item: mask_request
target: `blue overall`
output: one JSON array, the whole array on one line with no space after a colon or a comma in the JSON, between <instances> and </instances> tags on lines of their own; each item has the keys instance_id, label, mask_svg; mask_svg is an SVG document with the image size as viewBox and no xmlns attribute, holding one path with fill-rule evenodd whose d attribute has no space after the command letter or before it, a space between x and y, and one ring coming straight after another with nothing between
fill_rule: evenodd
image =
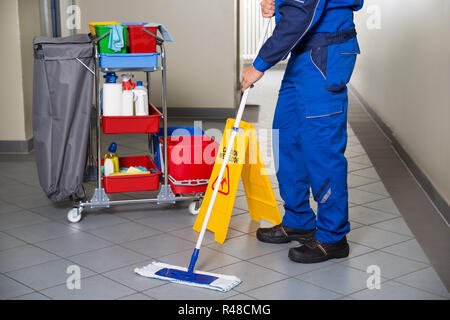
<instances>
[{"instance_id":1,"label":"blue overall","mask_svg":"<svg viewBox=\"0 0 450 320\"><path fill-rule=\"evenodd\" d=\"M347 161L344 155L347 143L347 110L348 104L347 85L352 74L359 49L353 18L353 12L362 8L363 0L277 0L277 25L272 36L263 47L253 65L258 70L263 72L291 54L280 90L272 128L279 138L274 139L274 150L281 195L285 203L285 214L283 218L283 225L299 229L317 229L315 238L324 243L335 243L341 240L350 230L348 215ZM317 218L310 206L310 191L318 205Z\"/></svg>"}]
</instances>

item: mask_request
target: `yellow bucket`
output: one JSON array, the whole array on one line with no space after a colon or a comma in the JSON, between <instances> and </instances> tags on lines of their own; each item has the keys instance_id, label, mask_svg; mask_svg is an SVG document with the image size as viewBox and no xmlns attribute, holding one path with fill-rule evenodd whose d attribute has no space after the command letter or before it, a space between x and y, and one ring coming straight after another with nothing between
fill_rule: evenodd
<instances>
[{"instance_id":1,"label":"yellow bucket","mask_svg":"<svg viewBox=\"0 0 450 320\"><path fill-rule=\"evenodd\" d=\"M98 25L113 25L120 24L119 22L111 21L109 22L93 22L89 23L90 31L93 35L96 35L95 26Z\"/></svg>"}]
</instances>

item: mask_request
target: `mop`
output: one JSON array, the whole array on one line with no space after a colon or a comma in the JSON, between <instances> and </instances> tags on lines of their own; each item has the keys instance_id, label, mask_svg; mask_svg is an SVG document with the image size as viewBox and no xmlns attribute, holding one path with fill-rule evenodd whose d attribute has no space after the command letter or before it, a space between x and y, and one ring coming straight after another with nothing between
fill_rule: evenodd
<instances>
[{"instance_id":1,"label":"mop","mask_svg":"<svg viewBox=\"0 0 450 320\"><path fill-rule=\"evenodd\" d=\"M201 246L214 205L220 187L220 183L216 183L214 190L202 227L201 231L188 268L169 265L161 262L154 262L144 267L134 269L135 273L145 277L163 280L171 282L210 289L225 292L229 291L233 288L241 283L241 280L235 276L231 276L199 271L193 271L198 258ZM234 144L235 139L238 132L241 120L245 107L250 88L247 88L243 94L235 122L233 130L230 135L230 139L217 181L222 181ZM263 44L269 28L270 19L266 19L264 30L264 36L260 37L259 48L261 48Z\"/></svg>"}]
</instances>

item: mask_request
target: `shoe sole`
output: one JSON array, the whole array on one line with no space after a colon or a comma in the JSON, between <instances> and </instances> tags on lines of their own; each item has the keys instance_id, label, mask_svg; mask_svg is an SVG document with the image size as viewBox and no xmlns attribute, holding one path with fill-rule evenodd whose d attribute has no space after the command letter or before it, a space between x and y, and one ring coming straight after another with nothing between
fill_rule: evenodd
<instances>
[{"instance_id":1,"label":"shoe sole","mask_svg":"<svg viewBox=\"0 0 450 320\"><path fill-rule=\"evenodd\" d=\"M296 235L288 236L287 239L283 237L284 238L278 238L266 237L257 232L256 236L259 241L266 243L279 244L288 243L292 241L296 241L302 244L306 243L309 240L314 236L314 232L311 233L303 236L299 235Z\"/></svg>"},{"instance_id":2,"label":"shoe sole","mask_svg":"<svg viewBox=\"0 0 450 320\"><path fill-rule=\"evenodd\" d=\"M347 258L349 255L349 247L348 247L344 249L342 253L339 252L331 253L326 256L313 259L306 259L295 257L295 254L291 253L291 249L288 255L289 259L293 261L298 263L309 264L324 262L328 260L334 259L338 259Z\"/></svg>"}]
</instances>

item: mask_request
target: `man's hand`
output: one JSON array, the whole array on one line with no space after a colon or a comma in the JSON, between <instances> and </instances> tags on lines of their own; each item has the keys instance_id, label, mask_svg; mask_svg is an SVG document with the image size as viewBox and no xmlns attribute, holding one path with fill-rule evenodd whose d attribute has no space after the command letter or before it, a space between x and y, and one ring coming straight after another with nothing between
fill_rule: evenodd
<instances>
[{"instance_id":1,"label":"man's hand","mask_svg":"<svg viewBox=\"0 0 450 320\"><path fill-rule=\"evenodd\" d=\"M274 16L275 14L275 0L262 0L261 4L262 14L264 18L270 18Z\"/></svg>"},{"instance_id":2,"label":"man's hand","mask_svg":"<svg viewBox=\"0 0 450 320\"><path fill-rule=\"evenodd\" d=\"M257 70L252 66L248 66L250 67L245 68L242 73L242 85L241 83L242 88L242 92L243 92L249 87L253 87L253 84L260 80L264 74L264 73Z\"/></svg>"}]
</instances>

